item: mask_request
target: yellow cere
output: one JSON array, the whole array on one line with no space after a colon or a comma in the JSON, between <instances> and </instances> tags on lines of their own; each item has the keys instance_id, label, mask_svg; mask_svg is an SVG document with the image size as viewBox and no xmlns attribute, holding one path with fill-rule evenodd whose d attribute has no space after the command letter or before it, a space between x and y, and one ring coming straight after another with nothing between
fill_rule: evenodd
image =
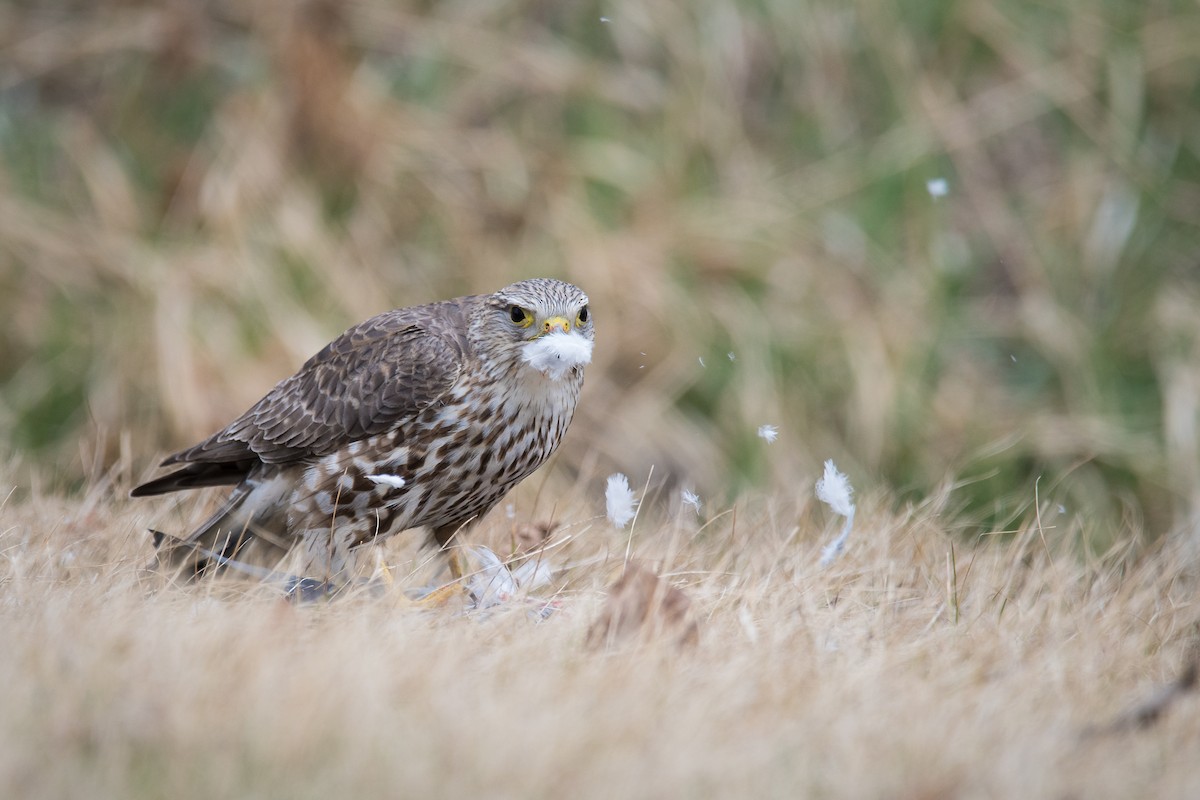
<instances>
[{"instance_id":1,"label":"yellow cere","mask_svg":"<svg viewBox=\"0 0 1200 800\"><path fill-rule=\"evenodd\" d=\"M567 319L561 316L554 316L545 320L543 324L543 333L548 333L557 328L565 332L570 332L571 326Z\"/></svg>"}]
</instances>

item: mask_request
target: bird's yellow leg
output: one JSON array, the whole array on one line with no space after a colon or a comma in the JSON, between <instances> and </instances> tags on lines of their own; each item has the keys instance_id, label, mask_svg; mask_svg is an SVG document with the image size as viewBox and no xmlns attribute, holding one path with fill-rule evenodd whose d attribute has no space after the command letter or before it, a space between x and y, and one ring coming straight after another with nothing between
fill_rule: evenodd
<instances>
[{"instance_id":1,"label":"bird's yellow leg","mask_svg":"<svg viewBox=\"0 0 1200 800\"><path fill-rule=\"evenodd\" d=\"M391 588L395 583L394 578L380 550L376 548L375 555L376 561L375 574L373 577L379 579L386 587Z\"/></svg>"},{"instance_id":2,"label":"bird's yellow leg","mask_svg":"<svg viewBox=\"0 0 1200 800\"><path fill-rule=\"evenodd\" d=\"M463 561L464 561L461 551L458 547L454 547L446 551L447 563L453 581L458 582L462 579L466 571Z\"/></svg>"},{"instance_id":3,"label":"bird's yellow leg","mask_svg":"<svg viewBox=\"0 0 1200 800\"><path fill-rule=\"evenodd\" d=\"M465 592L466 588L462 579L465 573L463 558L460 550L455 547L444 549L449 571L451 575L451 580L428 593L415 601L416 605L430 607L443 605L451 599Z\"/></svg>"},{"instance_id":4,"label":"bird's yellow leg","mask_svg":"<svg viewBox=\"0 0 1200 800\"><path fill-rule=\"evenodd\" d=\"M464 591L463 587L457 580L443 585L433 590L413 602L416 606L431 607L441 606L460 594Z\"/></svg>"}]
</instances>

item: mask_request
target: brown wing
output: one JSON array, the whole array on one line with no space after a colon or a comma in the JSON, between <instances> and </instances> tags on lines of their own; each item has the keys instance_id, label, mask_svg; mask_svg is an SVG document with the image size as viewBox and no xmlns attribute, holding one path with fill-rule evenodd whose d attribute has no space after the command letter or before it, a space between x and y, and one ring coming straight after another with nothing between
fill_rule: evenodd
<instances>
[{"instance_id":1,"label":"brown wing","mask_svg":"<svg viewBox=\"0 0 1200 800\"><path fill-rule=\"evenodd\" d=\"M400 427L436 401L456 382L463 368L467 319L463 306L465 299L388 312L352 328L315 355L294 375L280 382L262 399L230 425L199 444L168 457L162 465L185 464L184 469L134 489L135 496L222 483L234 483L257 462L284 463L325 455L353 441Z\"/></svg>"}]
</instances>

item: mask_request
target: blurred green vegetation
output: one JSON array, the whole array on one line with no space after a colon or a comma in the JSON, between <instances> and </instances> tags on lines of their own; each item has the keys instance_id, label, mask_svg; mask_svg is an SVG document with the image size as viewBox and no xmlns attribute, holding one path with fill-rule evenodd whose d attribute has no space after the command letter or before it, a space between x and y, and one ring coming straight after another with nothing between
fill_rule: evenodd
<instances>
[{"instance_id":1,"label":"blurred green vegetation","mask_svg":"<svg viewBox=\"0 0 1200 800\"><path fill-rule=\"evenodd\" d=\"M599 326L597 361L560 467L572 474L596 464L656 475L726 497L753 485L808 492L821 460L833 456L861 489L884 484L913 500L953 482L964 521L997 530L1032 512L1035 493L1063 531L1097 548L1143 529L1153 537L1197 516L1200 489L1200 11L1193 2L1034 3L1023 0L877 3L704 0L693 3L391 3L75 2L44 0L0 8L0 447L82 482L81 447L115 463L124 431L143 471L155 454L205 435L240 411L346 325L389 307L496 288L513 279L546 273L576 281L591 294ZM760 423L778 424L782 439L770 446L754 435Z\"/></svg>"}]
</instances>

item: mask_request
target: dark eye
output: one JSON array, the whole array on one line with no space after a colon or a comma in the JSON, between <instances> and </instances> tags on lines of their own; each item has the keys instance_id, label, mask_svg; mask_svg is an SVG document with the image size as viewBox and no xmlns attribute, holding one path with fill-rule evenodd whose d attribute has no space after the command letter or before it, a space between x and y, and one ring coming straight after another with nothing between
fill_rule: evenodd
<instances>
[{"instance_id":1,"label":"dark eye","mask_svg":"<svg viewBox=\"0 0 1200 800\"><path fill-rule=\"evenodd\" d=\"M584 306L578 313L578 320L580 324L588 323L589 315L589 310L588 306Z\"/></svg>"},{"instance_id":2,"label":"dark eye","mask_svg":"<svg viewBox=\"0 0 1200 800\"><path fill-rule=\"evenodd\" d=\"M514 324L524 328L529 327L534 322L533 313L516 305L512 305L509 310L510 318Z\"/></svg>"}]
</instances>

